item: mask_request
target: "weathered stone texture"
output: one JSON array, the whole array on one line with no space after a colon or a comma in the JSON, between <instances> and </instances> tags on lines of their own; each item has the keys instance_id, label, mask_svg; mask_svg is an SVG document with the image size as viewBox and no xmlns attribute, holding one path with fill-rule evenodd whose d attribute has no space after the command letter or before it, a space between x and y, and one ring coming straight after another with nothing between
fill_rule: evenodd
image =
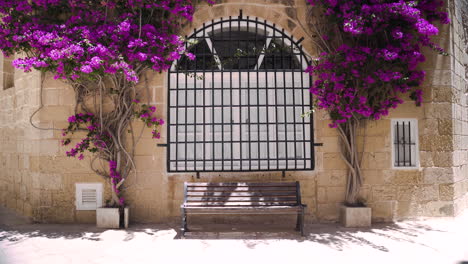
<instances>
[{"instance_id":1,"label":"weathered stone texture","mask_svg":"<svg viewBox=\"0 0 468 264\"><path fill-rule=\"evenodd\" d=\"M454 151L453 166L454 180L452 185L442 185L440 191L446 199L452 198L454 202L453 214L458 214L468 207L468 190L466 182L468 175L468 141L466 140L468 133L468 85L467 81L468 73L468 56L467 52L468 42L468 1L464 0L449 1L449 6L453 11L452 20L453 22L451 30L454 53L452 57L452 74L453 78L452 85L453 94L457 96L453 101L453 121Z\"/></svg>"}]
</instances>

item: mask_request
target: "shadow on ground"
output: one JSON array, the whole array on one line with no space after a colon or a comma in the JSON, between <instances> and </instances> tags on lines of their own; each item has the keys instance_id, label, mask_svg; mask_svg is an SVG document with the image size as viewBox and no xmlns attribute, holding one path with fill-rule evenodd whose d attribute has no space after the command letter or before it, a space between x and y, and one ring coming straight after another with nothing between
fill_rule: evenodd
<instances>
[{"instance_id":1,"label":"shadow on ground","mask_svg":"<svg viewBox=\"0 0 468 264\"><path fill-rule=\"evenodd\" d=\"M305 236L301 237L299 233L283 227L267 226L237 226L233 229L232 225L208 224L195 227L183 237L175 225L134 225L130 228L125 230L112 230L123 233L118 239L122 241L132 241L136 235L144 234L156 237L163 235L169 235L174 239L211 240L222 240L231 239L242 240L246 247L253 249L260 245L266 245L278 240L294 240L301 243L307 241L324 245L333 249L341 251L354 244L385 252L389 251L384 241L393 240L399 242L406 242L430 248L430 246L420 242L416 238L424 233L431 232L446 232L421 223L403 223L375 224L370 228L343 228L336 224L312 224L307 226ZM93 241L101 241L106 232L113 232L109 230L99 229L92 225L23 224L10 226L0 224L0 242L17 243L29 238L42 237L52 239L79 239Z\"/></svg>"},{"instance_id":2,"label":"shadow on ground","mask_svg":"<svg viewBox=\"0 0 468 264\"><path fill-rule=\"evenodd\" d=\"M51 239L79 239L93 241L101 241L104 233L109 230L98 228L91 224L35 224L26 218L17 214L12 210L0 206L0 242L18 243L29 238L41 237ZM122 241L129 241L133 239L137 233L151 235L155 235L157 232L171 230L170 225L134 225L134 227L121 231L125 232Z\"/></svg>"},{"instance_id":3,"label":"shadow on ground","mask_svg":"<svg viewBox=\"0 0 468 264\"><path fill-rule=\"evenodd\" d=\"M230 223L203 221L190 225L191 232L182 237L179 229L179 225L175 223L161 225L145 224L135 224L125 230L107 230L97 228L93 225L35 224L7 209L0 207L0 242L17 243L29 238L41 237L52 239L78 239L92 241L100 241L107 236L118 232L119 236L111 238L123 241L131 241L138 235L146 235L156 239L162 236L168 239L217 240L226 240L230 239L241 240L245 243L246 247L253 249L260 245L268 245L271 241L284 240L303 242L311 242L324 245L330 248L341 251L352 245L358 245L385 252L390 251L384 244L390 240L409 243L431 248L416 238L429 232L447 232L444 230L436 229L422 222L412 221L405 222L373 224L372 228L344 228L335 223L325 224L312 224L306 225L306 235L303 237L291 227L289 223L281 221L277 224L269 224L253 223L241 225Z\"/></svg>"},{"instance_id":4,"label":"shadow on ground","mask_svg":"<svg viewBox=\"0 0 468 264\"><path fill-rule=\"evenodd\" d=\"M299 242L305 242L307 241L321 244L339 251L346 249L349 245L354 244L372 248L380 251L387 252L390 250L382 244L377 243L376 241L391 240L398 242L405 242L419 245L430 248L432 247L417 240L417 237L425 233L432 232L447 232L444 230L436 229L424 224L411 222L411 223L402 222L400 223L383 223L373 224L371 228L345 228L335 223L325 224L312 224L307 226L305 236L301 237L299 233L289 229L282 228L280 229L260 227L261 232L253 231L252 227L237 227L230 230L224 229L218 229L213 232L213 228L207 225L202 227L198 226L187 233L183 238L179 232L175 239L238 239L245 240L246 246L252 249L259 245L264 245L273 240L295 240Z\"/></svg>"},{"instance_id":5,"label":"shadow on ground","mask_svg":"<svg viewBox=\"0 0 468 264\"><path fill-rule=\"evenodd\" d=\"M9 226L0 225L0 242L7 241L11 243L17 243L29 238L41 237L51 239L79 239L93 241L101 241L104 233L112 230L101 229L97 228L93 225L83 225L51 224L33 224L17 226L13 227ZM171 227L159 225L156 227L153 225L135 225L137 226L127 229L117 229L111 231L119 231L126 232L121 241L129 241L135 238L135 234L140 234L155 235L157 232L171 230Z\"/></svg>"},{"instance_id":6,"label":"shadow on ground","mask_svg":"<svg viewBox=\"0 0 468 264\"><path fill-rule=\"evenodd\" d=\"M322 226L314 231L314 229L309 230L306 240L326 245L332 248L340 251L345 249L349 244L358 244L362 246L367 246L380 251L387 252L390 250L382 244L377 243L376 241L391 240L398 242L403 242L420 245L426 247L431 248L430 246L420 242L417 238L421 235L428 232L445 232L447 231L432 228L431 226L418 223L382 223L380 224L375 224L370 228L345 228L337 225L331 226Z\"/></svg>"}]
</instances>

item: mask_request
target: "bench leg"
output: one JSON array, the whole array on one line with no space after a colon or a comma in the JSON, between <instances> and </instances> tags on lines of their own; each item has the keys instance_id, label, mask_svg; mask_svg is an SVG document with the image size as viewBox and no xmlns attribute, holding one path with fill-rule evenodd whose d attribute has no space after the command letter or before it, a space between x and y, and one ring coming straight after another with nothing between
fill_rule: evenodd
<instances>
[{"instance_id":1,"label":"bench leg","mask_svg":"<svg viewBox=\"0 0 468 264\"><path fill-rule=\"evenodd\" d=\"M304 219L305 209L303 208L302 207L300 212L298 212L297 217L296 227L295 230L301 232L301 236L304 236Z\"/></svg>"},{"instance_id":2,"label":"bench leg","mask_svg":"<svg viewBox=\"0 0 468 264\"><path fill-rule=\"evenodd\" d=\"M302 221L303 218L302 217L303 211L304 213L304 208L302 208L301 211L297 212L296 228L296 231L301 231Z\"/></svg>"},{"instance_id":3,"label":"bench leg","mask_svg":"<svg viewBox=\"0 0 468 264\"><path fill-rule=\"evenodd\" d=\"M185 236L185 232L187 232L188 231L187 226L187 215L184 208L181 208L182 222L182 229L181 227L182 236Z\"/></svg>"},{"instance_id":4,"label":"bench leg","mask_svg":"<svg viewBox=\"0 0 468 264\"><path fill-rule=\"evenodd\" d=\"M298 231L302 230L301 229L301 215L303 215L299 212L298 211L297 217L296 226L295 230Z\"/></svg>"},{"instance_id":5,"label":"bench leg","mask_svg":"<svg viewBox=\"0 0 468 264\"><path fill-rule=\"evenodd\" d=\"M300 228L301 236L304 236L304 218L305 210L303 207L301 211L300 224Z\"/></svg>"}]
</instances>

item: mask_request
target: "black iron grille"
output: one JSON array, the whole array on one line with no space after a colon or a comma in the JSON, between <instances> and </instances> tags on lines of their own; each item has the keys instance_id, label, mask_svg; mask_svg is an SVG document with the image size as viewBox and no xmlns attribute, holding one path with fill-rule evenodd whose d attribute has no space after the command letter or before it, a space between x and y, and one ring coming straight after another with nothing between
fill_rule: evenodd
<instances>
[{"instance_id":1,"label":"black iron grille","mask_svg":"<svg viewBox=\"0 0 468 264\"><path fill-rule=\"evenodd\" d=\"M394 132L394 167L415 167L417 158L416 149L416 130L411 121L396 121L394 124L393 134Z\"/></svg>"},{"instance_id":2,"label":"black iron grille","mask_svg":"<svg viewBox=\"0 0 468 264\"><path fill-rule=\"evenodd\" d=\"M215 21L194 32L188 39L187 50L196 55L196 60L191 60L185 57L176 62L169 72L168 121L168 171L173 172L242 171L295 170L310 170L314 168L312 117L301 118L301 114L311 109L311 97L308 90L311 80L304 70L308 65L301 46L285 33L267 22L241 17L222 19Z\"/></svg>"}]
</instances>

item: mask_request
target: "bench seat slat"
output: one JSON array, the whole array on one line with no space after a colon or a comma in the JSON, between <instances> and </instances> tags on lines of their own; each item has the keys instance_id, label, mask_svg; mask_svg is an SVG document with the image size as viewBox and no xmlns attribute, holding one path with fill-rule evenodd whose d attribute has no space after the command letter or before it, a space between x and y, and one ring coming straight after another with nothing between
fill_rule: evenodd
<instances>
[{"instance_id":1,"label":"bench seat slat","mask_svg":"<svg viewBox=\"0 0 468 264\"><path fill-rule=\"evenodd\" d=\"M186 213L191 214L296 214L302 210L300 206L275 206L271 207L267 206L257 207L244 207L240 206L234 207L216 207L189 207L185 208Z\"/></svg>"},{"instance_id":2,"label":"bench seat slat","mask_svg":"<svg viewBox=\"0 0 468 264\"><path fill-rule=\"evenodd\" d=\"M212 192L190 191L188 192L187 193L187 197L192 197L207 196L207 193L209 196L216 197L249 197L267 197L274 196L272 197L292 196L296 197L297 193L293 191L275 192L265 191L243 192L224 192L216 191Z\"/></svg>"},{"instance_id":3,"label":"bench seat slat","mask_svg":"<svg viewBox=\"0 0 468 264\"><path fill-rule=\"evenodd\" d=\"M277 187L271 186L261 187L255 186L257 187L187 187L187 191L190 192L196 191L197 192L214 192L212 191L221 192L250 192L269 191L276 191L274 192L283 191L296 191L295 187L286 186L288 187Z\"/></svg>"},{"instance_id":4,"label":"bench seat slat","mask_svg":"<svg viewBox=\"0 0 468 264\"><path fill-rule=\"evenodd\" d=\"M287 211L275 210L276 211L271 210L269 211L194 211L196 212L191 211L187 211L186 214L189 215L298 215L296 214L301 211L297 210L291 211Z\"/></svg>"},{"instance_id":5,"label":"bench seat slat","mask_svg":"<svg viewBox=\"0 0 468 264\"><path fill-rule=\"evenodd\" d=\"M277 206L284 205L288 205L292 206L298 204L294 201L273 202L263 202L247 201L245 202L194 202L186 203L187 206L216 206L220 207L225 206L229 207L230 206L272 206L279 205Z\"/></svg>"},{"instance_id":6,"label":"bench seat slat","mask_svg":"<svg viewBox=\"0 0 468 264\"><path fill-rule=\"evenodd\" d=\"M204 197L187 197L187 199L186 203L195 202L206 202L210 201L229 202L247 202L276 201L280 201L278 202L285 201L297 201L297 197L257 197L222 197L206 196Z\"/></svg>"},{"instance_id":7,"label":"bench seat slat","mask_svg":"<svg viewBox=\"0 0 468 264\"><path fill-rule=\"evenodd\" d=\"M288 186L295 187L297 183L293 182L272 182L266 183L244 182L240 182L236 183L236 182L231 183L221 182L223 183L207 182L188 182L187 185L189 187L231 187L235 186L244 187L250 187L254 186L259 187L266 187L270 186L270 187L274 186L281 187Z\"/></svg>"}]
</instances>

